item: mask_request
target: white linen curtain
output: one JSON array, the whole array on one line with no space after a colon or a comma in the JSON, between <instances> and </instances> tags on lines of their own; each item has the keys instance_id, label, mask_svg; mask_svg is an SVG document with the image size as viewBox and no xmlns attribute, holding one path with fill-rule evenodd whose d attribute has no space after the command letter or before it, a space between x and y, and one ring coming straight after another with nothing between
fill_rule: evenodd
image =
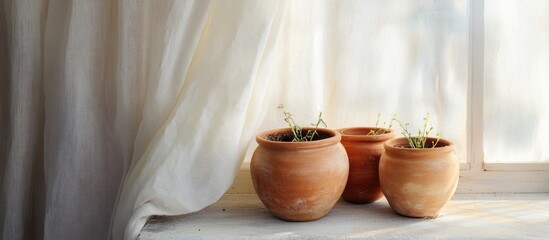
<instances>
[{"instance_id":1,"label":"white linen curtain","mask_svg":"<svg viewBox=\"0 0 549 240\"><path fill-rule=\"evenodd\" d=\"M199 210L215 202L228 188L255 134L269 128L284 126L281 110L276 107L282 104L303 124L313 122L320 110L331 128L374 124L377 113L382 113L386 120L395 112L400 119L418 127L427 111L433 116L433 123L443 137L458 143L458 155L464 160L466 140L468 57L468 1L284 1L115 1L7 0L0 5L0 161L1 166L0 235L2 239L104 239L108 237L134 239L149 216L183 214Z\"/></svg>"}]
</instances>

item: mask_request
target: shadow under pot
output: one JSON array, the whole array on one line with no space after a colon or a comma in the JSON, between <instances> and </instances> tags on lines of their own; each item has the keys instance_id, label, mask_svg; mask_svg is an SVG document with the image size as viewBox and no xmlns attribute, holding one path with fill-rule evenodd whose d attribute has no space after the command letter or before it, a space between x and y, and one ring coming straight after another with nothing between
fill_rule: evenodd
<instances>
[{"instance_id":1,"label":"shadow under pot","mask_svg":"<svg viewBox=\"0 0 549 240\"><path fill-rule=\"evenodd\" d=\"M307 142L291 142L292 134L290 127L263 132L255 137L259 145L254 152L251 161L250 168L253 185L258 196L262 202L273 215L281 219L289 221L309 221L321 218L328 214L340 197L344 189L347 180L349 168L347 155L340 142L341 136L338 132L328 129L317 129L319 136L315 140ZM303 128L304 132L312 129Z\"/></svg>"},{"instance_id":2,"label":"shadow under pot","mask_svg":"<svg viewBox=\"0 0 549 240\"><path fill-rule=\"evenodd\" d=\"M459 164L456 156L454 152L456 146L451 142L444 139L440 139L437 145L433 148L432 143L436 142L436 138L428 138L426 142L428 148L410 148L407 138L396 138L385 142L385 153L381 156L379 172L381 188L392 209L398 214L410 217L427 218L436 218L445 204L451 199L454 194L457 187L459 176Z\"/></svg>"},{"instance_id":3,"label":"shadow under pot","mask_svg":"<svg viewBox=\"0 0 549 240\"><path fill-rule=\"evenodd\" d=\"M391 130L385 133L373 135L370 132L379 132L384 129L380 128L358 127L352 128L345 128L337 130L343 135L341 142L346 150L349 158L349 175L345 189L342 196L346 201L354 203L371 203L381 198L383 195L381 191L379 179L379 163L381 155L385 151L383 144L388 140L394 138L394 132Z\"/></svg>"}]
</instances>

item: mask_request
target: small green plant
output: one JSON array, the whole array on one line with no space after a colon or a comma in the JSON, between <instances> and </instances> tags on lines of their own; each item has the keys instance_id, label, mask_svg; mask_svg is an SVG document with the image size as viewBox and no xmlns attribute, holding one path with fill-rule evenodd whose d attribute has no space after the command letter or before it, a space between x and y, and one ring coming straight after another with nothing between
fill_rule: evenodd
<instances>
[{"instance_id":1,"label":"small green plant","mask_svg":"<svg viewBox=\"0 0 549 240\"><path fill-rule=\"evenodd\" d=\"M381 118L381 114L377 113L377 118L375 126L378 129L373 129L369 131L367 135L377 135L384 134L390 132L391 129L394 121L396 120L396 114L394 114L389 123L388 127L379 127L380 120ZM382 126L386 126L388 122L384 121Z\"/></svg>"},{"instance_id":2,"label":"small green plant","mask_svg":"<svg viewBox=\"0 0 549 240\"><path fill-rule=\"evenodd\" d=\"M430 133L434 130L434 127L429 123L430 115L429 113L422 119L424 120L423 129L419 129L417 136L412 136L412 135L409 129L409 123L403 124L398 120L395 119L399 124L403 130L402 134L408 141L411 148L426 148L426 143ZM431 148L435 148L440 140L439 134L437 132L436 137L436 141L431 141Z\"/></svg>"},{"instance_id":3,"label":"small green plant","mask_svg":"<svg viewBox=\"0 0 549 240\"><path fill-rule=\"evenodd\" d=\"M297 125L293 119L292 114L286 111L284 111L285 119L284 119L289 125L293 134L293 137L292 142L302 142L313 141L315 137L315 136L319 136L317 130L320 125L327 127L327 125L322 118L322 112L320 112L316 124L312 124L313 127L314 125L314 130L308 130L304 136L303 133L303 129L299 126Z\"/></svg>"}]
</instances>

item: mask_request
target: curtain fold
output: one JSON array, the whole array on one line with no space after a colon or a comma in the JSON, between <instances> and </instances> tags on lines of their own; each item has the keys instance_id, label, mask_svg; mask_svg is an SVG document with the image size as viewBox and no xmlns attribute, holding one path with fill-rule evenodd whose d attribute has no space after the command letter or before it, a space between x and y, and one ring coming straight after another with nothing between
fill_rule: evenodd
<instances>
[{"instance_id":1,"label":"curtain fold","mask_svg":"<svg viewBox=\"0 0 549 240\"><path fill-rule=\"evenodd\" d=\"M171 94L167 91L150 94L155 97L169 99L175 101L175 105L170 108L166 118L158 118L158 104L145 105L144 117L138 137L145 140L152 139L150 143L142 148L136 147L131 167L124 183L113 222L113 235L115 239L135 237L150 215L165 215L182 214L196 211L216 201L228 189L243 158L243 154L254 130L242 124L257 114L258 108L252 109L248 107L253 89L259 85L265 86L255 76L277 12L277 3L233 2L217 2L213 4L198 2L189 7L176 4L170 7L166 16L191 16L186 22L196 21L197 24L178 26L179 19L168 19L167 26L174 26L175 29L167 29L167 34L175 34L164 41L167 48L159 68L150 68L152 83L160 85L167 81L176 81L165 86L172 90L175 84L181 84L179 90ZM147 118L165 120L158 129L143 129L151 125L146 122ZM192 61L185 61L175 65L172 59L165 59L171 55L176 56L192 57ZM148 130L156 135L151 137L139 135ZM174 41L178 38L191 38L192 42ZM172 40L176 49L169 49ZM193 14L186 14L180 11L188 11Z\"/></svg>"},{"instance_id":2,"label":"curtain fold","mask_svg":"<svg viewBox=\"0 0 549 240\"><path fill-rule=\"evenodd\" d=\"M43 72L42 59L42 37L46 5L40 2L26 1L12 2L8 1L0 4L0 239L25 239L38 238L42 236L43 228L45 188L42 157L43 147L44 108L43 103L43 85L41 78Z\"/></svg>"},{"instance_id":3,"label":"curtain fold","mask_svg":"<svg viewBox=\"0 0 549 240\"><path fill-rule=\"evenodd\" d=\"M313 123L321 110L330 128L373 125L378 112L387 120L395 113L403 121L419 127L424 115L429 111L441 136L456 141L462 162L466 151L468 52L468 1L344 1L183 1L103 0L95 1L27 0L7 1L0 3L0 192L0 236L4 239L134 239L149 217L155 215L177 215L197 211L217 201L229 187L247 151L254 147L254 135L261 131L285 126L282 111L291 111L300 125Z\"/></svg>"},{"instance_id":4,"label":"curtain fold","mask_svg":"<svg viewBox=\"0 0 549 240\"><path fill-rule=\"evenodd\" d=\"M44 239L104 239L109 235L104 231L94 231L90 229L109 229L111 214L113 206L121 179L124 173L124 166L128 164L130 159L124 159L119 149L115 148L117 144L112 131L114 117L111 113L118 111L126 111L126 109L111 109L115 106L108 96L113 81L107 69L112 62L107 62L113 55L109 50L110 24L113 20L113 3L109 1L79 1L71 2L52 0L48 2L48 13L45 26L43 55L44 63L44 104L45 112L43 156L46 193L45 200ZM134 92L127 97L135 98Z\"/></svg>"}]
</instances>

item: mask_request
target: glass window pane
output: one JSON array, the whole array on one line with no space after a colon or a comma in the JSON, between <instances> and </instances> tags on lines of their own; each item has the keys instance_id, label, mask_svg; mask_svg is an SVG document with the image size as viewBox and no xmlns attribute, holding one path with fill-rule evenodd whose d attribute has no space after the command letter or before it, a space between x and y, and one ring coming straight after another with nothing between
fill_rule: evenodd
<instances>
[{"instance_id":1,"label":"glass window pane","mask_svg":"<svg viewBox=\"0 0 549 240\"><path fill-rule=\"evenodd\" d=\"M484 143L485 159L487 163L508 163L549 162L549 33L549 1L495 0L486 0L485 5L485 64L484 129Z\"/></svg>"}]
</instances>

